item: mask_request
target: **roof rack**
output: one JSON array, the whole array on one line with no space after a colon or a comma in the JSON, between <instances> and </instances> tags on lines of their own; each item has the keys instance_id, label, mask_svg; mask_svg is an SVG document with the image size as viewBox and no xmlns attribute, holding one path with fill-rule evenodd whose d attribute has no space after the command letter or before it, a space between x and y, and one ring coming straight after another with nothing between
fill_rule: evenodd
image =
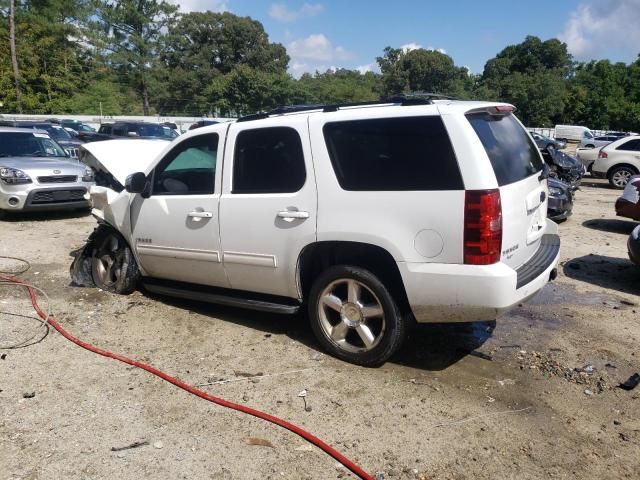
<instances>
[{"instance_id":1,"label":"roof rack","mask_svg":"<svg viewBox=\"0 0 640 480\"><path fill-rule=\"evenodd\" d=\"M319 104L301 105L281 106L266 112L261 112L240 117L236 122L243 122L268 118L275 115L281 115L291 113L298 113L307 111L320 110L324 112L335 112L342 108L382 105L397 105L402 106L425 105L433 104L433 100L456 100L453 97L441 94L424 92L415 92L411 93L404 93L392 96L386 99L375 100L373 101L351 102L331 104Z\"/></svg>"}]
</instances>

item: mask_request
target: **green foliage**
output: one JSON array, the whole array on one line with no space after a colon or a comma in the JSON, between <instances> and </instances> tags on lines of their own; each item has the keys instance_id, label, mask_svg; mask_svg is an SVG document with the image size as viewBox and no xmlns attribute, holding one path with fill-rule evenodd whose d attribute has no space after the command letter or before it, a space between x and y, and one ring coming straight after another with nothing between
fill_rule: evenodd
<instances>
[{"instance_id":1,"label":"green foliage","mask_svg":"<svg viewBox=\"0 0 640 480\"><path fill-rule=\"evenodd\" d=\"M432 50L418 49L405 52L387 46L382 57L378 57L377 61L383 74L382 83L382 93L386 96L391 96L399 93L420 91L464 96L468 89L469 82L467 69L455 66L452 58L445 54Z\"/></svg>"},{"instance_id":2,"label":"green foliage","mask_svg":"<svg viewBox=\"0 0 640 480\"><path fill-rule=\"evenodd\" d=\"M174 4L163 0L22 0L15 3L16 45L23 110L30 113L82 113L106 115L156 113L163 115L242 115L270 109L281 105L355 102L374 100L403 92L425 91L448 94L463 99L506 101L516 105L519 117L529 126L551 126L557 123L583 124L592 128L640 131L640 57L629 65L607 61L573 62L565 44L556 39L545 40L529 35L521 43L508 46L487 62L481 75L471 74L466 68L455 65L451 57L437 51L421 49L409 51L387 47L377 60L382 74L342 69L303 74L297 81L287 71L289 58L283 45L271 42L260 21L227 13L199 12L180 14ZM10 56L7 1L0 0L0 101L4 103L1 112L16 112L17 104Z\"/></svg>"}]
</instances>

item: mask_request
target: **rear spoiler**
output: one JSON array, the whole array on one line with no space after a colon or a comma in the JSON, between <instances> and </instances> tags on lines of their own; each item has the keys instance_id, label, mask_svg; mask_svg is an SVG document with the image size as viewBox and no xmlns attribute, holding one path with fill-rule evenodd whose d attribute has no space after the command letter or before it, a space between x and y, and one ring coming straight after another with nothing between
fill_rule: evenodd
<instances>
[{"instance_id":1,"label":"rear spoiler","mask_svg":"<svg viewBox=\"0 0 640 480\"><path fill-rule=\"evenodd\" d=\"M482 114L487 114L495 116L506 116L516 111L516 107L510 104L502 104L498 105L492 105L478 108L467 111L465 115Z\"/></svg>"}]
</instances>

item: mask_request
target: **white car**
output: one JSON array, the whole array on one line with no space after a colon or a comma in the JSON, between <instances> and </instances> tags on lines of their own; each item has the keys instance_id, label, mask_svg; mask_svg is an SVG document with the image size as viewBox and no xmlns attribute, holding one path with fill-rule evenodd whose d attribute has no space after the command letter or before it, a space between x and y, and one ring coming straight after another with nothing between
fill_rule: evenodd
<instances>
[{"instance_id":1,"label":"white car","mask_svg":"<svg viewBox=\"0 0 640 480\"><path fill-rule=\"evenodd\" d=\"M556 225L546 219L548 191L541 153L513 113L514 107L503 103L427 100L377 104L284 109L190 131L163 148L157 142L141 140L107 141L83 145L80 159L100 172L103 185L92 188L94 213L101 224L74 265L73 272L91 271L92 283L111 292L128 293L140 282L151 292L262 310L293 313L306 306L313 331L324 348L339 358L362 365L380 365L400 347L412 322L447 322L488 320L535 295L555 275L560 243Z\"/></svg>"},{"instance_id":2,"label":"white car","mask_svg":"<svg viewBox=\"0 0 640 480\"><path fill-rule=\"evenodd\" d=\"M631 136L622 138L603 147L598 153L598 157L593 164L592 169L592 175L601 178L607 178L611 186L615 188L623 189L631 177L640 173L640 136Z\"/></svg>"}]
</instances>

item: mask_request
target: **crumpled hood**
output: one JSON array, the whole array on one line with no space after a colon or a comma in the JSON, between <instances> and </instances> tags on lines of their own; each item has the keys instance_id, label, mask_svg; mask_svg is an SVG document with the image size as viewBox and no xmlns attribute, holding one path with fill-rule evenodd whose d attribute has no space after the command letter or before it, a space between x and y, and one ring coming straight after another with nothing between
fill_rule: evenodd
<instances>
[{"instance_id":1,"label":"crumpled hood","mask_svg":"<svg viewBox=\"0 0 640 480\"><path fill-rule=\"evenodd\" d=\"M95 169L110 174L124 187L127 175L137 172L148 173L150 165L163 151L169 148L170 142L163 140L123 139L121 140L111 140L81 144L79 151L79 158L81 162Z\"/></svg>"}]
</instances>

